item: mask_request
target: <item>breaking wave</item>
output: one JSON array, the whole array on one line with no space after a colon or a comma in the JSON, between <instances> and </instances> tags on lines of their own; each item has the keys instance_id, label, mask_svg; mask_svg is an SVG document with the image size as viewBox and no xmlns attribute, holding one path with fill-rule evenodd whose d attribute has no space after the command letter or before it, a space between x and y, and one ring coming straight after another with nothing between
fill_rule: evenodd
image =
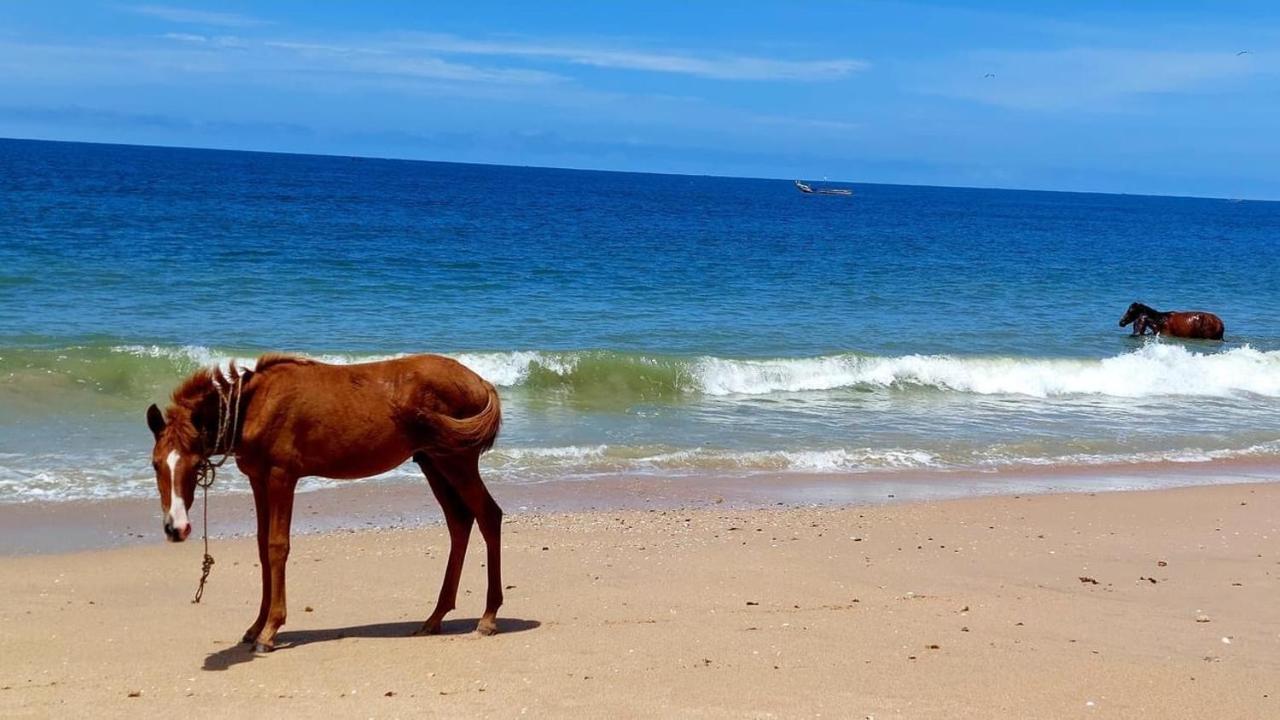
<instances>
[{"instance_id":1,"label":"breaking wave","mask_svg":"<svg viewBox=\"0 0 1280 720\"><path fill-rule=\"evenodd\" d=\"M914 387L988 395L1005 394L1044 397L1079 395L1134 397L1170 395L1227 396L1241 393L1280 398L1280 351L1262 352L1246 346L1216 353L1195 352L1179 345L1150 343L1132 352L1104 359L1067 359L917 355L885 357L847 354L808 358L757 359L691 358L598 351L572 352L525 351L457 354L453 356L499 386L551 390L619 392L652 397L693 394L718 396L808 392L840 389ZM114 350L150 357L169 357L190 368L221 362L228 358L203 347L166 348L132 346ZM395 355L319 355L315 358L336 363L366 362ZM240 363L252 365L252 358L242 356Z\"/></svg>"},{"instance_id":2,"label":"breaking wave","mask_svg":"<svg viewBox=\"0 0 1280 720\"><path fill-rule=\"evenodd\" d=\"M499 386L537 393L607 397L623 401L669 400L692 396L747 396L851 390L918 390L985 395L1014 395L1042 398L1069 396L1149 397L1172 396L1227 397L1245 395L1280 398L1280 351L1262 351L1246 346L1218 352L1198 352L1181 345L1151 342L1133 351L1106 358L1048 358L935 355L872 356L853 353L807 358L739 359L708 356L690 357L604 351L518 351L456 354L452 356ZM57 349L0 349L0 388L26 378L47 389L90 389L103 394L135 398L166 392L179 378L199 367L236 361L252 367L254 353L220 351L200 346L126 346ZM310 355L319 360L344 364L390 358L397 354L319 354Z\"/></svg>"}]
</instances>

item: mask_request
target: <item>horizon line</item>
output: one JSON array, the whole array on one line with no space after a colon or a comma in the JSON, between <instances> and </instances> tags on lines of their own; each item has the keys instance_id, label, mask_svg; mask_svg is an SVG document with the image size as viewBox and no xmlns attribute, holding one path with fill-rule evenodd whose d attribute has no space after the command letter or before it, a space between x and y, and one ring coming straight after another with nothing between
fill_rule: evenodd
<instances>
[{"instance_id":1,"label":"horizon line","mask_svg":"<svg viewBox=\"0 0 1280 720\"><path fill-rule=\"evenodd\" d=\"M94 145L120 147L243 153L325 158L342 158L413 163L426 163L524 169L606 173L749 180L784 181L790 182L801 178L781 176L771 177L747 175L723 175L711 173L667 172L599 168L487 162L472 162L340 153L327 153L185 145L150 144L27 137L14 137L0 136L0 141ZM879 186L942 189L1114 196L1119 197L1160 198L1218 201L1280 202L1280 198L1267 198L1161 194L1141 192L1112 192L1093 190L1029 188L975 185L951 185L877 182L838 179L822 182L837 182Z\"/></svg>"}]
</instances>

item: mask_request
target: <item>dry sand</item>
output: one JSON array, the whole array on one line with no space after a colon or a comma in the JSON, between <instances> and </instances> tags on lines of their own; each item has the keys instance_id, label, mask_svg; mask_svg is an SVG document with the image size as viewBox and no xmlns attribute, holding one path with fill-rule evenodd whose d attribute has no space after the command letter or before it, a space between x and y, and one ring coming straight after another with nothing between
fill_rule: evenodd
<instances>
[{"instance_id":1,"label":"dry sand","mask_svg":"<svg viewBox=\"0 0 1280 720\"><path fill-rule=\"evenodd\" d=\"M254 545L245 539L215 541L217 563L203 605L190 605L201 553L200 544L141 546L66 554L0 558L0 716L343 717L547 717L1280 718L1280 483L1140 492L983 498L870 507L665 510L508 515L504 537L507 601L499 635L485 639L470 632L483 604L483 553L476 533L458 606L442 637L408 637L429 611L438 588L448 542L442 528L325 533L295 538L290 566L290 616L276 652L258 657L236 641L257 611L258 575Z\"/></svg>"}]
</instances>

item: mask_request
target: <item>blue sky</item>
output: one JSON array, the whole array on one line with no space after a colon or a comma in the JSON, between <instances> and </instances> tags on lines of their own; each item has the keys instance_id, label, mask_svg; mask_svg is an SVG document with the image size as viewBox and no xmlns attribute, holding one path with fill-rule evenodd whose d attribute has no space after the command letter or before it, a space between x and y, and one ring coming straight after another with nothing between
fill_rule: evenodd
<instances>
[{"instance_id":1,"label":"blue sky","mask_svg":"<svg viewBox=\"0 0 1280 720\"><path fill-rule=\"evenodd\" d=\"M1280 189L1280 2L998 2L972 3L824 2L716 3L512 2L250 3L16 2L0 2L0 137L79 140L662 172L1279 199Z\"/></svg>"}]
</instances>

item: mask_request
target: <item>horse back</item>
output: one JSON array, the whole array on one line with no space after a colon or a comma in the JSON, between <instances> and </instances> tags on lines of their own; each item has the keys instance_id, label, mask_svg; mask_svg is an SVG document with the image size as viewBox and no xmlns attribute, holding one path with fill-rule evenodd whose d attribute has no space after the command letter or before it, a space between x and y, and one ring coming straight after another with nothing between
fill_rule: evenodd
<instances>
[{"instance_id":1,"label":"horse back","mask_svg":"<svg viewBox=\"0 0 1280 720\"><path fill-rule=\"evenodd\" d=\"M1201 311L1171 312L1166 321L1166 334L1178 337L1221 340L1224 334L1224 324L1218 316L1212 313Z\"/></svg>"},{"instance_id":2,"label":"horse back","mask_svg":"<svg viewBox=\"0 0 1280 720\"><path fill-rule=\"evenodd\" d=\"M299 474L317 474L329 477L358 477L392 468L424 444L420 427L423 418L436 424L429 429L439 435L438 424L483 413L492 401L493 387L460 362L437 355L417 355L374 362L340 365L304 360L293 362L275 360L256 375L243 437L246 450L256 448L268 463L293 466Z\"/></svg>"}]
</instances>

